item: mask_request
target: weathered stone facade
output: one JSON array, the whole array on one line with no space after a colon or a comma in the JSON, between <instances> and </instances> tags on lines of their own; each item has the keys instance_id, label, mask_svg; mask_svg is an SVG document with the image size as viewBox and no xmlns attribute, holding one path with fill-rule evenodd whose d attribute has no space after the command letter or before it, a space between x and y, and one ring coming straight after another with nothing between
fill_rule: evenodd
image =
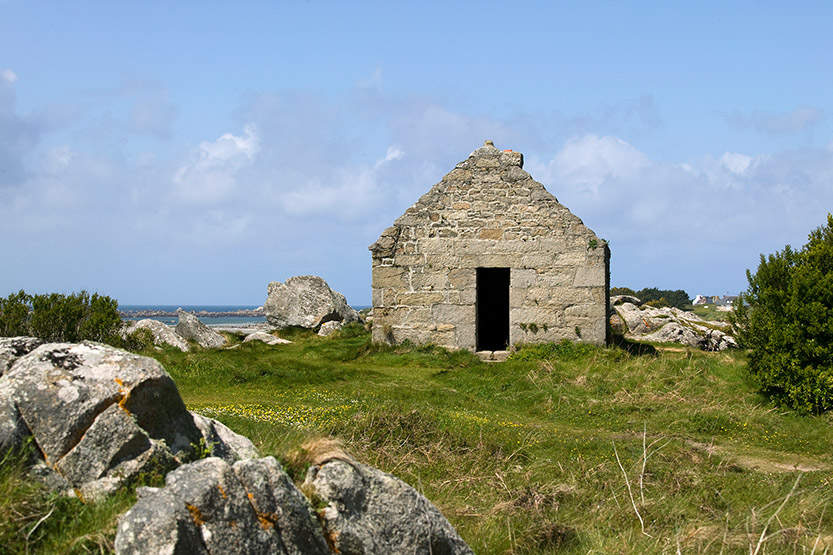
<instances>
[{"instance_id":1,"label":"weathered stone facade","mask_svg":"<svg viewBox=\"0 0 833 555\"><path fill-rule=\"evenodd\" d=\"M606 343L609 281L609 251L605 241L598 237L523 169L523 156L520 152L500 151L488 140L416 202L369 247L372 253L373 340L397 343L407 340L473 350L501 350L517 343L571 340L600 344Z\"/></svg>"}]
</instances>

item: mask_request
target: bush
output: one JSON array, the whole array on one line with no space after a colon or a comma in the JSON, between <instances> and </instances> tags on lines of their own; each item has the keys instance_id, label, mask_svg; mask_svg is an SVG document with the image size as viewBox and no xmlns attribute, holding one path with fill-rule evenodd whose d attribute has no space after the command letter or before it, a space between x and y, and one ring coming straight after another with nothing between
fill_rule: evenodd
<instances>
[{"instance_id":1,"label":"bush","mask_svg":"<svg viewBox=\"0 0 833 555\"><path fill-rule=\"evenodd\" d=\"M95 293L91 296L85 291L68 295L55 293L43 295L28 295L22 290L4 299L0 299L0 336L14 336L27 335L37 337L50 342L73 342L88 340L120 345L121 341L119 333L122 324L117 301L107 296L101 296Z\"/></svg>"},{"instance_id":2,"label":"bush","mask_svg":"<svg viewBox=\"0 0 833 555\"><path fill-rule=\"evenodd\" d=\"M780 404L802 411L818 413L833 408L833 217L829 213L827 224L810 233L808 243L798 252L789 247L766 258L763 254L756 274L747 271L749 287L735 303L735 312L729 316L735 335L743 347L749 348L749 372L758 379L763 392Z\"/></svg>"},{"instance_id":3,"label":"bush","mask_svg":"<svg viewBox=\"0 0 833 555\"><path fill-rule=\"evenodd\" d=\"M22 290L15 294L11 294L6 299L0 298L0 336L5 337L23 336L28 334L27 322L29 317L30 309L31 297Z\"/></svg>"},{"instance_id":4,"label":"bush","mask_svg":"<svg viewBox=\"0 0 833 555\"><path fill-rule=\"evenodd\" d=\"M153 334L149 329L144 328L135 330L124 338L120 346L125 349L135 352L143 351L151 348L154 346L155 342Z\"/></svg>"},{"instance_id":5,"label":"bush","mask_svg":"<svg viewBox=\"0 0 833 555\"><path fill-rule=\"evenodd\" d=\"M614 287L610 289L610 295L628 295L638 297L645 305L657 307L674 307L683 309L692 302L689 296L684 290L660 290L654 287L646 288L636 291L626 287Z\"/></svg>"}]
</instances>

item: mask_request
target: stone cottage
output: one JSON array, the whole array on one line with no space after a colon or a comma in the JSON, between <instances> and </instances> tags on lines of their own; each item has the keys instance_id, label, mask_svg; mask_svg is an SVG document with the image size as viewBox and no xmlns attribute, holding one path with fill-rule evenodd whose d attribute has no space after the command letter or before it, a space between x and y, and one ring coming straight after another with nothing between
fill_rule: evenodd
<instances>
[{"instance_id":1,"label":"stone cottage","mask_svg":"<svg viewBox=\"0 0 833 555\"><path fill-rule=\"evenodd\" d=\"M602 345L607 341L607 319L609 300L609 250L606 244L524 170L522 153L498 150L490 140L485 142L399 217L370 248L372 256L373 340L397 343L407 340L475 351L502 351L517 343L560 341L564 338Z\"/></svg>"}]
</instances>

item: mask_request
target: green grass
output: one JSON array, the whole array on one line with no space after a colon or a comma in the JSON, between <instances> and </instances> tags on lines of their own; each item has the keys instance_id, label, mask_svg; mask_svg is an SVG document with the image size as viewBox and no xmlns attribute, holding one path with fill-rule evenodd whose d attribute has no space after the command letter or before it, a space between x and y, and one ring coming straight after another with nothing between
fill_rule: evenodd
<instances>
[{"instance_id":1,"label":"green grass","mask_svg":"<svg viewBox=\"0 0 833 555\"><path fill-rule=\"evenodd\" d=\"M728 311L717 309L717 305L711 304L707 304L703 305L690 305L685 308L703 319L710 321L717 321L728 322Z\"/></svg>"},{"instance_id":2,"label":"green grass","mask_svg":"<svg viewBox=\"0 0 833 555\"><path fill-rule=\"evenodd\" d=\"M28 477L25 463L29 457L28 448L18 453L10 451L0 455L0 539L0 553L89 553L112 552L118 515L129 509L135 501L135 495L129 490L120 491L103 501L96 503L85 503L78 499L60 496L49 492Z\"/></svg>"},{"instance_id":3,"label":"green grass","mask_svg":"<svg viewBox=\"0 0 833 555\"><path fill-rule=\"evenodd\" d=\"M150 351L174 377L189 408L218 419L255 441L262 453L276 455L298 481L305 471L295 455L305 440L334 435L355 458L401 477L435 503L477 553L750 553L758 546L760 553L822 552L833 543L833 439L830 416L800 416L771 407L747 375L743 353L659 352L649 348L640 356L632 344L605 349L573 344L530 346L503 363L483 363L468 352L451 352L431 346L371 346L368 335L355 326L330 339L296 329L283 335L295 343L271 347L258 343L221 351Z\"/></svg>"}]
</instances>

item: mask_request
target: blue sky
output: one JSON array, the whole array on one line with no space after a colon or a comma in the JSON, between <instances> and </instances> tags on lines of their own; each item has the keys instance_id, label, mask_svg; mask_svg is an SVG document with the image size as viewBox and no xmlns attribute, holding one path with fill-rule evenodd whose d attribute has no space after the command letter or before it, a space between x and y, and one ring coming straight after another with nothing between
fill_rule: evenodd
<instances>
[{"instance_id":1,"label":"blue sky","mask_svg":"<svg viewBox=\"0 0 833 555\"><path fill-rule=\"evenodd\" d=\"M0 0L0 293L92 290L118 298L121 304L262 304L268 282L303 274L319 274L357 306L370 304L370 245L393 220L486 139L525 154L525 169L612 246L612 285L686 290L690 295L735 293L746 288L745 269L756 268L760 254L802 244L833 208L833 3L757 1L678 3L634 2L210 2L60 2Z\"/></svg>"}]
</instances>

